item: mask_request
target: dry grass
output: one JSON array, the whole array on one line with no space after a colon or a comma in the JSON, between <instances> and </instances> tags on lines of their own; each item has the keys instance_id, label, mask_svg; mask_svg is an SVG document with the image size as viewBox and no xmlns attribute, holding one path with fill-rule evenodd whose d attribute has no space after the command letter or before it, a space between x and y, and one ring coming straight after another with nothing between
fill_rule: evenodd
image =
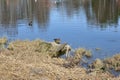
<instances>
[{"instance_id":1,"label":"dry grass","mask_svg":"<svg viewBox=\"0 0 120 80\"><path fill-rule=\"evenodd\" d=\"M93 69L100 70L104 68L104 64L102 60L98 59L97 59L93 62L91 62L93 63L88 66Z\"/></svg>"},{"instance_id":2,"label":"dry grass","mask_svg":"<svg viewBox=\"0 0 120 80\"><path fill-rule=\"evenodd\" d=\"M1 38L0 39L0 44L6 44L7 42L7 38L5 37Z\"/></svg>"},{"instance_id":3,"label":"dry grass","mask_svg":"<svg viewBox=\"0 0 120 80\"><path fill-rule=\"evenodd\" d=\"M5 37L1 38L0 39L0 49L4 49L5 47L6 42L7 44L7 38Z\"/></svg>"},{"instance_id":4,"label":"dry grass","mask_svg":"<svg viewBox=\"0 0 120 80\"><path fill-rule=\"evenodd\" d=\"M33 53L27 52L20 53L18 52L17 54L13 54L12 55L13 51L12 52L7 50L3 50L5 51L1 52L0 57L0 79L3 80L10 80L8 79L13 80L13 79L18 80L38 80L36 79L43 80L57 80L61 79L62 80L74 79L78 79L85 76L83 75L87 73L86 72L84 68L78 67L69 69L64 67L63 65L66 61L64 59L58 58L50 58L52 57L42 55L42 53L36 53L38 52ZM80 73L80 74L77 73L81 72ZM82 77L79 77L80 76Z\"/></svg>"},{"instance_id":5,"label":"dry grass","mask_svg":"<svg viewBox=\"0 0 120 80\"><path fill-rule=\"evenodd\" d=\"M113 56L113 57L105 59L104 62L107 68L112 69L114 69L116 71L120 71L120 54L117 54Z\"/></svg>"},{"instance_id":6,"label":"dry grass","mask_svg":"<svg viewBox=\"0 0 120 80\"><path fill-rule=\"evenodd\" d=\"M36 41L16 41L9 44L8 49L4 49L0 51L0 80L104 80L102 79L109 80L119 80L120 78L120 77L116 78L114 78L109 74L111 73L94 72L87 74L86 71L88 71L84 68L80 66L76 66L72 68L67 68L63 65L69 62L68 61L64 59L58 58L51 58L50 54L49 56L49 51L45 50L49 48L43 48L45 47L41 45L43 44L39 44L43 41L39 40L34 40Z\"/></svg>"}]
</instances>

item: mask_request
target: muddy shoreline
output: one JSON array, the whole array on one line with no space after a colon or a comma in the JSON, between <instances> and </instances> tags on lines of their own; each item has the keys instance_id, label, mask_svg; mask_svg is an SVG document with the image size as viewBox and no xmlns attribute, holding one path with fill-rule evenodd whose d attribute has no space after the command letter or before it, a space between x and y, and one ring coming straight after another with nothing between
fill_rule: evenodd
<instances>
[{"instance_id":1,"label":"muddy shoreline","mask_svg":"<svg viewBox=\"0 0 120 80\"><path fill-rule=\"evenodd\" d=\"M116 77L108 71L110 70L108 69L113 69L117 71L120 71L120 56L119 54L112 56L114 57L108 58L103 60L97 59L89 65L89 69L87 69L81 66L80 64L81 62L85 62L86 63L82 58L84 56L88 57L92 56L90 51L83 48L79 48L75 50L74 55L74 56L64 59L57 56L58 57L51 57L52 54L57 54L54 52L50 52L48 46L46 49L47 44L41 44L41 42L45 42L46 41L38 40L32 40L34 41L24 40L25 41L18 40L8 43L6 38L1 38L0 41L0 46L1 44L0 51L0 79L5 80L14 80L12 79L21 80L62 80L101 80L105 79L108 80L118 80L120 79L120 75ZM8 44L8 45L6 48L5 45Z\"/></svg>"}]
</instances>

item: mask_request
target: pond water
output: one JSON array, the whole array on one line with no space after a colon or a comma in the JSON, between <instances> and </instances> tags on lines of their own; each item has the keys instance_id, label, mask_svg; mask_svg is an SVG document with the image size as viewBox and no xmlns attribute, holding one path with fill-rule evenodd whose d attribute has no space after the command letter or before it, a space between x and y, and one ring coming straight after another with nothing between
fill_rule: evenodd
<instances>
[{"instance_id":1,"label":"pond water","mask_svg":"<svg viewBox=\"0 0 120 80\"><path fill-rule=\"evenodd\" d=\"M31 40L38 39L42 39L48 41L53 41L54 38L60 38L62 41L62 43L66 42L71 45L73 49L81 47L89 49L93 52L93 56L92 60L96 58L100 58L102 59L106 57L109 57L115 54L120 52L120 1L118 0L0 0L0 35L1 37L6 36L10 42L11 41L18 39L26 40L27 39ZM29 21L30 23L32 20L32 25L29 25ZM96 48L98 48L101 50L96 50Z\"/></svg>"}]
</instances>

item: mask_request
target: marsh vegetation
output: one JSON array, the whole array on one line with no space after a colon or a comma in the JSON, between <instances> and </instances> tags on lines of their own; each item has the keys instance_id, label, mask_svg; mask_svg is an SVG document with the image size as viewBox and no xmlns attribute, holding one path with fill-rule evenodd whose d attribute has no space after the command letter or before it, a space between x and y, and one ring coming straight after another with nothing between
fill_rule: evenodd
<instances>
[{"instance_id":1,"label":"marsh vegetation","mask_svg":"<svg viewBox=\"0 0 120 80\"><path fill-rule=\"evenodd\" d=\"M76 80L85 79L98 80L104 79L119 80L119 74L117 73L118 77L114 77L114 74L111 75L112 71L119 72L120 70L120 56L119 58L120 48L119 44L120 42L120 0L0 0L0 37L6 37L0 39L0 79L6 80L11 79L22 79L29 80L29 79L33 80L37 79L58 80ZM62 55L66 53L66 41L69 46L67 53L70 51L70 45L74 50L70 56L66 58ZM54 38L60 38L62 41L59 47L53 46L52 42ZM58 40L57 45L58 46L60 42ZM45 40L39 40L43 38ZM85 64L85 67L82 66Z\"/></svg>"},{"instance_id":2,"label":"marsh vegetation","mask_svg":"<svg viewBox=\"0 0 120 80\"><path fill-rule=\"evenodd\" d=\"M59 80L66 80L70 79L72 80L89 79L96 80L106 79L119 80L120 78L120 77L116 77L108 71L104 71L102 68L104 64L103 64L102 60L98 59L92 64L94 67L87 69L85 68L81 65L79 64L83 61L82 59L84 56L89 57L91 56L91 52L90 51L83 48L79 48L75 50L74 55L68 58L52 57L51 55L53 52L53 54L57 53L53 51L52 53L48 50L48 45L50 48L50 46L46 41L40 40L35 40L31 41L27 40L21 41L22 40L18 40L16 41L10 42L6 48L1 48L0 53L0 79L9 79L11 80L16 79L33 80L38 79ZM110 68L113 66L114 66L113 68L117 70L117 72L120 66L120 61L114 62L117 60L114 60L115 59L120 60L119 54L113 57L113 58L114 59L110 58L110 60L106 59L104 62L110 67L106 67L106 68ZM0 41L4 42L1 40L0 40ZM112 59L112 61L110 61L111 59ZM6 38L5 40L7 41ZM52 49L54 49L53 47ZM108 62L109 60L110 62Z\"/></svg>"}]
</instances>

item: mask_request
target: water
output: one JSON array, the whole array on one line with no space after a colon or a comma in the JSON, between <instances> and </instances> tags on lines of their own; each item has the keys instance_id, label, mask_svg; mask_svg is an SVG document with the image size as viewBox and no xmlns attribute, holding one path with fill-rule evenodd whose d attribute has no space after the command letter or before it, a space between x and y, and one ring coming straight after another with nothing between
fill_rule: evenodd
<instances>
[{"instance_id":1,"label":"water","mask_svg":"<svg viewBox=\"0 0 120 80\"><path fill-rule=\"evenodd\" d=\"M1 37L5 36L8 37L8 40L11 41L18 39L24 40L28 39L30 40L39 39L37 38L42 39L48 41L53 41L54 38L60 38L62 41L62 43L66 42L71 45L73 49L81 47L89 49L93 52L93 58L90 60L94 60L95 58L99 58L104 59L102 58L110 57L115 54L120 52L120 16L119 18L120 12L120 1L118 0L0 0L0 35ZM32 21L32 26L27 25ZM95 48L100 48L100 50L95 51Z\"/></svg>"}]
</instances>

